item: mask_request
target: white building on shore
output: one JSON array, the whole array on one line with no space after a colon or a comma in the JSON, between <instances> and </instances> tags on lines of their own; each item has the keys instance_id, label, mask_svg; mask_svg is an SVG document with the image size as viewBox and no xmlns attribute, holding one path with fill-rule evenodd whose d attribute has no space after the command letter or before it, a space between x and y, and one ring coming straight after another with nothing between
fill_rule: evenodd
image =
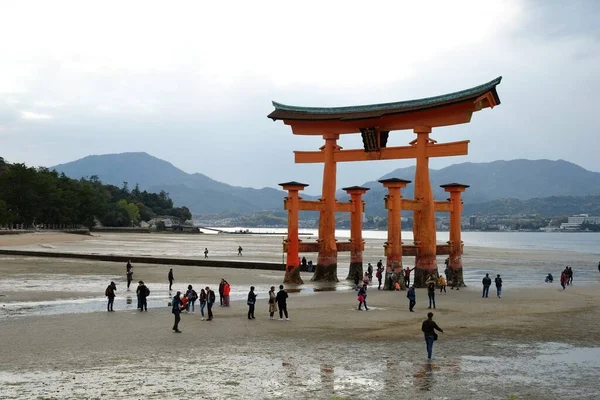
<instances>
[{"instance_id":1,"label":"white building on shore","mask_svg":"<svg viewBox=\"0 0 600 400\"><path fill-rule=\"evenodd\" d=\"M580 215L568 216L568 223L561 223L560 229L563 230L571 231L580 229L582 224L600 224L600 216L589 216L589 214L578 214Z\"/></svg>"}]
</instances>

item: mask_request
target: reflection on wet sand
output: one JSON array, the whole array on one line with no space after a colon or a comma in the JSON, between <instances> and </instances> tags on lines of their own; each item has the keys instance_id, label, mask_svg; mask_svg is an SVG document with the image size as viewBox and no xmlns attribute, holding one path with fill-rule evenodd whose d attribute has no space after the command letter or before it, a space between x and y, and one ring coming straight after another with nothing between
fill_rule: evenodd
<instances>
[{"instance_id":1,"label":"reflection on wet sand","mask_svg":"<svg viewBox=\"0 0 600 400\"><path fill-rule=\"evenodd\" d=\"M435 383L435 379L433 371L436 369L440 369L431 362L427 362L422 365L420 369L414 376L414 384L419 390L424 391L430 391Z\"/></svg>"}]
</instances>

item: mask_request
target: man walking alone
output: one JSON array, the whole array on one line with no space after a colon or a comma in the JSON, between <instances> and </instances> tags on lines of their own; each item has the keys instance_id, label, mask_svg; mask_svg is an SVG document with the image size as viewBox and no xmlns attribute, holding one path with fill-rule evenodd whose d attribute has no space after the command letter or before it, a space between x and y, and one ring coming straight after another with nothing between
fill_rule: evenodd
<instances>
[{"instance_id":1,"label":"man walking alone","mask_svg":"<svg viewBox=\"0 0 600 400\"><path fill-rule=\"evenodd\" d=\"M169 271L168 275L169 287L169 291L173 290L172 289L172 285L174 281L174 277L173 270L172 267Z\"/></svg>"},{"instance_id":2,"label":"man walking alone","mask_svg":"<svg viewBox=\"0 0 600 400\"><path fill-rule=\"evenodd\" d=\"M431 360L432 356L433 346L433 342L437 339L437 335L434 330L438 330L440 332L444 331L432 320L433 316L432 311L427 314L428 319L422 323L422 331L424 334L426 344L428 359Z\"/></svg>"},{"instance_id":3,"label":"man walking alone","mask_svg":"<svg viewBox=\"0 0 600 400\"><path fill-rule=\"evenodd\" d=\"M428 295L429 301L429 305L428 309L431 309L433 305L433 309L437 308L436 307L435 300L435 279L432 275L426 283L427 285Z\"/></svg>"}]
</instances>

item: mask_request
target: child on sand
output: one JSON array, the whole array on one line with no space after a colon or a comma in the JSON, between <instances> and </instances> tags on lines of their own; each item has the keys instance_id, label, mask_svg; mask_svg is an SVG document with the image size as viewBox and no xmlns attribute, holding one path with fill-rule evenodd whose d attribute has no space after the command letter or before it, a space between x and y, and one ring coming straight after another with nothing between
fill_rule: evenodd
<instances>
[{"instance_id":1,"label":"child on sand","mask_svg":"<svg viewBox=\"0 0 600 400\"><path fill-rule=\"evenodd\" d=\"M440 290L440 295L442 292L446 293L446 280L444 276L440 276L439 280Z\"/></svg>"}]
</instances>

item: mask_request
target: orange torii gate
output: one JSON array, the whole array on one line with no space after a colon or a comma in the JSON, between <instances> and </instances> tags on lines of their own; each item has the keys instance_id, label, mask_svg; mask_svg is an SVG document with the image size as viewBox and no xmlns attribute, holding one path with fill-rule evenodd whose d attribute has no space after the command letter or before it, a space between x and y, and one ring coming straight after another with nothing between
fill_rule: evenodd
<instances>
[{"instance_id":1,"label":"orange torii gate","mask_svg":"<svg viewBox=\"0 0 600 400\"><path fill-rule=\"evenodd\" d=\"M285 203L289 213L288 238L284 245L288 255L285 282L301 283L298 271L298 252L319 252L313 281L337 281L337 251L353 251L351 263L360 263L362 271L362 239L354 228L350 242L335 242L335 211L362 212L360 196L357 192L348 203L337 202L335 197L336 183L336 163L343 162L415 158L416 162L414 200L402 200L400 190L408 181L382 182L389 190L386 202L389 217L388 238L386 246L387 262L386 271L397 279L402 266L401 255L415 255L415 285L422 286L429 275L437 271L436 254L450 254L449 266L454 279L462 279L462 243L460 239L460 213L462 209L460 193L469 186L458 184L442 185L452 195L448 202L434 202L429 175L429 158L462 155L468 154L468 141L438 143L429 137L433 128L470 122L473 113L485 108L492 108L501 103L495 87L501 82L501 76L485 84L469 89L435 97L392 103L345 107L322 108L290 106L273 102L275 109L268 117L274 120L282 120L296 135L321 135L326 143L319 151L295 151L295 163L324 163L322 198L315 202L300 200L297 192L307 186L294 181L281 185L290 193ZM297 211L308 209L319 211L319 237L317 243L300 243L297 233ZM436 242L435 211L449 211L451 215L451 236L448 245L438 246ZM401 209L414 211L414 246L401 246L399 220ZM386 147L390 131L412 129L417 136L408 146ZM337 143L340 134L362 134L364 149L343 150ZM360 188L360 195L368 188Z\"/></svg>"}]
</instances>

